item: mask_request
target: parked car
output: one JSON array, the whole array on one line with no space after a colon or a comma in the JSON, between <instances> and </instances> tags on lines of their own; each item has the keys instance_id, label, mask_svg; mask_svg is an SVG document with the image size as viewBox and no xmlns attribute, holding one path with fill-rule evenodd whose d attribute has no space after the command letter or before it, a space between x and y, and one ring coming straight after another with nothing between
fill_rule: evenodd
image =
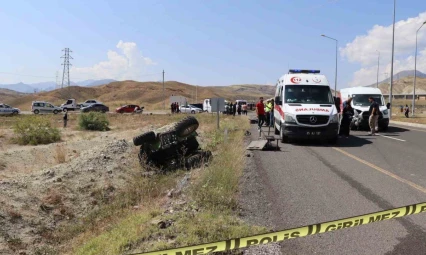
<instances>
[{"instance_id":1,"label":"parked car","mask_svg":"<svg viewBox=\"0 0 426 255\"><path fill-rule=\"evenodd\" d=\"M139 105L123 105L125 106L118 107L116 110L117 113L131 113L135 112L135 108L140 109L138 110L143 110L144 107L140 107Z\"/></svg>"},{"instance_id":2,"label":"parked car","mask_svg":"<svg viewBox=\"0 0 426 255\"><path fill-rule=\"evenodd\" d=\"M56 114L62 111L62 108L60 107L55 106L52 104L48 102L42 101L33 101L32 104L31 112L35 113L33 114L46 113L52 113Z\"/></svg>"},{"instance_id":3,"label":"parked car","mask_svg":"<svg viewBox=\"0 0 426 255\"><path fill-rule=\"evenodd\" d=\"M90 112L92 111L97 112L101 112L106 113L104 112L109 112L109 107L106 106L102 104L96 103L94 104L92 104L86 107L81 108L81 112Z\"/></svg>"},{"instance_id":4,"label":"parked car","mask_svg":"<svg viewBox=\"0 0 426 255\"><path fill-rule=\"evenodd\" d=\"M103 104L102 102L92 99L88 100L84 101L86 102L80 103L79 104L79 105L81 108L86 107L92 104Z\"/></svg>"},{"instance_id":5,"label":"parked car","mask_svg":"<svg viewBox=\"0 0 426 255\"><path fill-rule=\"evenodd\" d=\"M76 100L74 99L68 99L65 103L60 105L60 107L64 110L62 111L78 110L80 109L80 105L76 103Z\"/></svg>"},{"instance_id":6,"label":"parked car","mask_svg":"<svg viewBox=\"0 0 426 255\"><path fill-rule=\"evenodd\" d=\"M18 114L20 113L20 109L11 107L11 106L4 104L0 104L0 115L13 115Z\"/></svg>"},{"instance_id":7,"label":"parked car","mask_svg":"<svg viewBox=\"0 0 426 255\"><path fill-rule=\"evenodd\" d=\"M191 114L199 113L203 112L203 109L196 107L192 105L188 105L186 106L180 106L179 108L182 113L193 113Z\"/></svg>"}]
</instances>

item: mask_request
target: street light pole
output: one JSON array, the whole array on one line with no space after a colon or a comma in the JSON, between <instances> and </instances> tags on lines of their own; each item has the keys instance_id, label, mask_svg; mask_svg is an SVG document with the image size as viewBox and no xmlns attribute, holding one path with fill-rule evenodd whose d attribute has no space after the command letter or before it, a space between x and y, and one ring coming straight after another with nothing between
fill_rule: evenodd
<instances>
[{"instance_id":1,"label":"street light pole","mask_svg":"<svg viewBox=\"0 0 426 255\"><path fill-rule=\"evenodd\" d=\"M416 40L415 57L415 62L414 75L413 88L413 92L412 109L412 116L414 116L415 100L415 96L416 80L416 67L417 51L417 37L419 30L426 24L426 20L425 22L423 22L419 29L416 32Z\"/></svg>"},{"instance_id":2,"label":"street light pole","mask_svg":"<svg viewBox=\"0 0 426 255\"><path fill-rule=\"evenodd\" d=\"M379 86L379 70L380 56L380 51L376 50L378 53L378 59L377 74L377 89Z\"/></svg>"},{"instance_id":3,"label":"street light pole","mask_svg":"<svg viewBox=\"0 0 426 255\"><path fill-rule=\"evenodd\" d=\"M391 120L392 116L392 98L393 80L393 75L394 57L394 47L395 29L395 14L396 4L396 0L394 0L394 4L393 19L393 25L392 44L392 51L391 66L390 81L389 100L390 105L389 110L389 120Z\"/></svg>"},{"instance_id":4,"label":"street light pole","mask_svg":"<svg viewBox=\"0 0 426 255\"><path fill-rule=\"evenodd\" d=\"M335 41L336 43L336 53L335 74L335 87L334 92L335 90L334 94L336 95L334 95L336 98L337 90L337 70L338 54L338 40L327 36L323 34L324 35L320 35L322 36L330 39Z\"/></svg>"}]
</instances>

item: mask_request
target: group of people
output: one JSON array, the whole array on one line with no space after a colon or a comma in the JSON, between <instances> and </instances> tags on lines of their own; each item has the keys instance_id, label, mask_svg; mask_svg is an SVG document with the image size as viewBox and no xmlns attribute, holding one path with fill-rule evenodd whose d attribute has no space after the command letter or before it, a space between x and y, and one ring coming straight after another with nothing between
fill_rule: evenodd
<instances>
[{"instance_id":1,"label":"group of people","mask_svg":"<svg viewBox=\"0 0 426 255\"><path fill-rule=\"evenodd\" d=\"M262 98L261 96L259 101L256 105L256 113L258 117L258 129L260 130L263 125L265 124L270 127L273 127L274 121L274 99L267 100L265 105L264 103L263 96Z\"/></svg>"},{"instance_id":2,"label":"group of people","mask_svg":"<svg viewBox=\"0 0 426 255\"><path fill-rule=\"evenodd\" d=\"M258 119L258 129L260 130L262 126L266 123L267 126L273 127L274 123L274 100L272 99L268 100L265 105L262 96L259 101L256 105L256 112ZM352 98L350 98L343 103L342 118L340 123L340 127L339 136L349 137L351 126L352 119L355 114L355 112L351 105ZM369 97L370 106L369 111L369 123L370 131L368 135L372 136L376 134L376 124L377 124L380 112L379 105L373 97Z\"/></svg>"},{"instance_id":3,"label":"group of people","mask_svg":"<svg viewBox=\"0 0 426 255\"><path fill-rule=\"evenodd\" d=\"M175 102L171 104L171 112L172 114L177 113L181 112L180 111L179 104L178 102Z\"/></svg>"},{"instance_id":4,"label":"group of people","mask_svg":"<svg viewBox=\"0 0 426 255\"><path fill-rule=\"evenodd\" d=\"M225 107L226 114L235 116L236 114L241 115L247 115L248 110L248 106L246 103L238 104L237 102L233 103L231 102L230 104Z\"/></svg>"},{"instance_id":5,"label":"group of people","mask_svg":"<svg viewBox=\"0 0 426 255\"><path fill-rule=\"evenodd\" d=\"M351 105L352 99L353 98L350 98L344 102L343 103L342 118L340 123L340 127L339 136L343 136L347 138L349 137L351 126L352 119L355 114L355 112ZM373 97L369 97L370 106L369 109L369 123L370 131L367 135L372 136L376 135L376 128L380 112L379 105L375 100Z\"/></svg>"}]
</instances>

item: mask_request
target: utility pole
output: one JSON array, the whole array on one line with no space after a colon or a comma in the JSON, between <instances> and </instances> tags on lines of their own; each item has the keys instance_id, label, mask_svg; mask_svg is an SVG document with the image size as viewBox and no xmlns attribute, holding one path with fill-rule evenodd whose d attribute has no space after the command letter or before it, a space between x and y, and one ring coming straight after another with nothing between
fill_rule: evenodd
<instances>
[{"instance_id":1,"label":"utility pole","mask_svg":"<svg viewBox=\"0 0 426 255\"><path fill-rule=\"evenodd\" d=\"M58 89L59 88L58 75L58 71L56 71L56 82L55 89Z\"/></svg>"},{"instance_id":2,"label":"utility pole","mask_svg":"<svg viewBox=\"0 0 426 255\"><path fill-rule=\"evenodd\" d=\"M163 69L162 76L163 91L164 103L164 110L166 110L166 102L165 93L164 78L165 73Z\"/></svg>"},{"instance_id":3,"label":"utility pole","mask_svg":"<svg viewBox=\"0 0 426 255\"><path fill-rule=\"evenodd\" d=\"M391 67L390 82L389 101L390 105L389 114L389 118L391 121L392 115L392 98L393 80L393 74L394 56L394 47L395 29L395 14L396 4L396 0L394 0L393 20L393 25L392 44L392 54Z\"/></svg>"},{"instance_id":4,"label":"utility pole","mask_svg":"<svg viewBox=\"0 0 426 255\"><path fill-rule=\"evenodd\" d=\"M62 65L64 66L63 73L61 89L62 88L64 87L64 82L66 82L66 84L69 88L70 84L69 67L71 65L69 61L70 59L74 59L68 54L71 52L73 52L68 48L64 48L66 49L61 50L65 52L64 56L60 57L63 58L64 58L64 62Z\"/></svg>"},{"instance_id":5,"label":"utility pole","mask_svg":"<svg viewBox=\"0 0 426 255\"><path fill-rule=\"evenodd\" d=\"M422 23L422 24L416 32L416 40L415 57L415 62L414 75L413 88L413 92L412 109L412 116L414 116L415 101L415 97L416 81L417 71L416 67L417 59L417 35L419 31L426 23L426 21Z\"/></svg>"}]
</instances>

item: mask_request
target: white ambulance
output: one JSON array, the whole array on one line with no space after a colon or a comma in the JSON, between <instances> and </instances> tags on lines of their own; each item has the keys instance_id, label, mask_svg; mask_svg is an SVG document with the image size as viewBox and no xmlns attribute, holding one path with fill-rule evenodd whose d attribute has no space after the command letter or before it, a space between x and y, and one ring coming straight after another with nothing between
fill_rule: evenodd
<instances>
[{"instance_id":1,"label":"white ambulance","mask_svg":"<svg viewBox=\"0 0 426 255\"><path fill-rule=\"evenodd\" d=\"M283 143L289 142L289 140L298 139L324 139L331 143L337 142L338 138L340 114L339 113L341 106L340 101L333 97L328 81L325 75L320 74L320 70L299 70L291 69L288 74L284 74L278 81L276 85L274 114L275 128L275 134L279 134Z\"/></svg>"}]
</instances>

